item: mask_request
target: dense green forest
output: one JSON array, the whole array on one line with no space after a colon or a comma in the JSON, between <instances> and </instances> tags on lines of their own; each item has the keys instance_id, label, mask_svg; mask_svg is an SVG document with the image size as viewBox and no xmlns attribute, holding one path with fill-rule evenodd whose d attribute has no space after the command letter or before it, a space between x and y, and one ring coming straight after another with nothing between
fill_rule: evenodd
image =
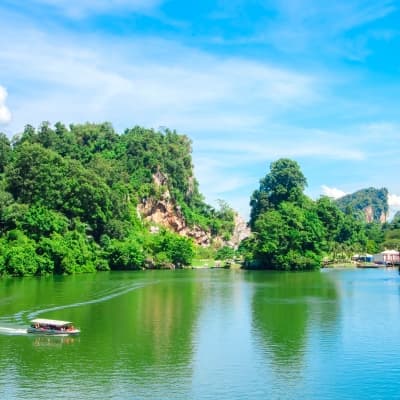
<instances>
[{"instance_id":1,"label":"dense green forest","mask_svg":"<svg viewBox=\"0 0 400 400\"><path fill-rule=\"evenodd\" d=\"M125 130L122 134L116 133L110 123L73 125L67 127L60 122L52 126L46 121L36 129L30 125L26 126L23 132L9 140L5 134L0 134L0 274L21 275L77 273L113 269L137 269L147 267L178 267L190 264L197 249L192 239L161 228L157 234L151 234L148 226L138 213L136 205L150 198L157 199L167 190L175 207L183 216L187 225L200 227L214 236L229 238L234 228L234 212L224 203L220 210L207 205L199 191L198 184L193 175L191 152L191 142L188 137L169 130L161 132L140 127ZM156 184L154 177L157 173L166 178L162 184Z\"/></svg>"},{"instance_id":2,"label":"dense green forest","mask_svg":"<svg viewBox=\"0 0 400 400\"><path fill-rule=\"evenodd\" d=\"M388 213L387 189L376 190L372 188L358 192L353 196L347 196L341 204L325 196L313 201L304 194L307 182L296 161L288 159L282 159L272 162L270 172L260 182L259 189L253 192L250 203L251 208L250 223L253 235L241 243L240 250L249 268L261 268L291 270L318 269L323 263L344 262L350 260L354 253L376 253L386 248L400 249L400 214L396 215L392 222L382 224L377 222L382 212ZM374 222L368 223L362 211L366 206L372 206L376 216Z\"/></svg>"},{"instance_id":3,"label":"dense green forest","mask_svg":"<svg viewBox=\"0 0 400 400\"><path fill-rule=\"evenodd\" d=\"M193 173L191 142L188 137L169 130L161 132L136 126L118 134L109 123L98 124L64 125L58 122L53 126L44 121L37 129L29 125L19 134L10 139L0 132L0 274L16 275L69 274L113 269L170 268L190 265L195 255L208 258L231 259L240 254L246 267L291 270L315 269L326 263L345 262L355 253L375 253L387 248L400 249L400 213L389 223L379 223L380 215L388 213L387 190L370 188L348 196L338 202L325 196L313 201L303 193L308 183L297 162L289 159L280 159L272 163L270 171L260 182L259 189L255 190L250 199L251 210L249 224L253 234L241 243L237 252L221 243L230 238L234 229L234 211L222 200L218 210L205 203ZM138 205L165 198L166 192L177 213L182 216L187 226L202 229L216 239L218 245L207 248L196 246L192 239L161 227L155 233L138 211ZM364 210L368 206L373 212L373 222L366 222Z\"/></svg>"},{"instance_id":4,"label":"dense green forest","mask_svg":"<svg viewBox=\"0 0 400 400\"><path fill-rule=\"evenodd\" d=\"M355 216L361 219L367 220L367 222L380 222L386 217L389 210L388 207L388 190L385 188L378 189L370 187L366 189L362 189L354 193L346 195L336 200L336 203L343 212L353 212ZM370 208L372 212L371 215L367 215L366 212Z\"/></svg>"}]
</instances>

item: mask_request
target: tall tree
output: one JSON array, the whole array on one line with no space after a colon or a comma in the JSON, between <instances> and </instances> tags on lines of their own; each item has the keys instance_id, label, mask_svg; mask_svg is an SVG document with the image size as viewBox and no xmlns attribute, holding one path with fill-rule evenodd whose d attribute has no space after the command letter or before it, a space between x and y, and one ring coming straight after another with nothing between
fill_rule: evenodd
<instances>
[{"instance_id":1,"label":"tall tree","mask_svg":"<svg viewBox=\"0 0 400 400\"><path fill-rule=\"evenodd\" d=\"M4 133L0 132L0 173L3 173L5 167L9 161L12 153L11 145L10 142L7 137Z\"/></svg>"},{"instance_id":2,"label":"tall tree","mask_svg":"<svg viewBox=\"0 0 400 400\"><path fill-rule=\"evenodd\" d=\"M254 227L257 219L260 214L270 209L276 209L281 202L286 201L293 202L297 204L301 204L304 198L303 192L307 184L306 178L301 171L299 164L293 160L283 158L271 163L270 172L264 178L260 180L260 186L258 190L254 191L250 203L251 208L250 221L251 227Z\"/></svg>"}]
</instances>

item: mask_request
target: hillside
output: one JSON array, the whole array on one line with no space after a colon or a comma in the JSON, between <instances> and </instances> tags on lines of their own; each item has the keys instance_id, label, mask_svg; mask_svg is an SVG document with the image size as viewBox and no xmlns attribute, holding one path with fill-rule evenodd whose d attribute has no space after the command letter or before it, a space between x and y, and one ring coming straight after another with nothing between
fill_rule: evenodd
<instances>
[{"instance_id":1,"label":"hillside","mask_svg":"<svg viewBox=\"0 0 400 400\"><path fill-rule=\"evenodd\" d=\"M350 212L367 222L378 222L382 223L387 222L389 206L388 205L388 192L386 188L377 189L371 187L369 188L360 190L352 194L347 195L337 200L336 203L343 212Z\"/></svg>"},{"instance_id":2,"label":"hillside","mask_svg":"<svg viewBox=\"0 0 400 400\"><path fill-rule=\"evenodd\" d=\"M36 129L29 125L10 141L4 134L0 134L0 272L13 274L70 273L107 269L132 269L146 267L168 267L188 264L193 256L194 244L208 245L216 238L230 239L234 231L234 211L224 203L218 210L205 203L193 173L190 139L171 130L160 132L135 126L118 135L109 123L73 125L67 127L60 122L52 126L45 121Z\"/></svg>"}]
</instances>

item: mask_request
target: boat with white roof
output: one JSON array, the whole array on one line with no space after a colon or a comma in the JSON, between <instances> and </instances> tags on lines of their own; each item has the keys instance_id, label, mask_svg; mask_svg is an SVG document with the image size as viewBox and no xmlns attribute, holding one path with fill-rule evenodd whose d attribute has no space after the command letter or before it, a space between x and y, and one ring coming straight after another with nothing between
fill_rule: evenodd
<instances>
[{"instance_id":1,"label":"boat with white roof","mask_svg":"<svg viewBox=\"0 0 400 400\"><path fill-rule=\"evenodd\" d=\"M27 333L37 334L54 335L78 335L80 332L80 330L74 326L72 322L59 320L47 319L37 318L39 319L33 319L30 323L30 325L27 330Z\"/></svg>"}]
</instances>

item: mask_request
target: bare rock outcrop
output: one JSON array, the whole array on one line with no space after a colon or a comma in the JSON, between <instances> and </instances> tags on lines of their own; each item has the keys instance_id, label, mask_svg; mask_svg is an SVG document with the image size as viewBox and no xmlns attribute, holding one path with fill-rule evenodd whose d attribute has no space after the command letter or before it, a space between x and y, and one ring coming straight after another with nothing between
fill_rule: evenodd
<instances>
[{"instance_id":1,"label":"bare rock outcrop","mask_svg":"<svg viewBox=\"0 0 400 400\"><path fill-rule=\"evenodd\" d=\"M151 224L151 231L156 232L159 226L164 227L184 236L193 238L196 243L200 245L206 246L211 243L211 233L203 230L200 227L196 226L191 227L187 226L185 219L179 207L172 201L169 190L166 185L168 178L162 173L159 171L153 175L154 182L162 194L157 198L153 198L143 199L137 208L139 214L147 221Z\"/></svg>"},{"instance_id":2,"label":"bare rock outcrop","mask_svg":"<svg viewBox=\"0 0 400 400\"><path fill-rule=\"evenodd\" d=\"M227 244L235 248L237 248L239 245L241 241L250 236L251 232L249 227L245 220L238 214L235 214L235 226L234 231L232 237L228 243Z\"/></svg>"},{"instance_id":3,"label":"bare rock outcrop","mask_svg":"<svg viewBox=\"0 0 400 400\"><path fill-rule=\"evenodd\" d=\"M374 222L374 208L370 205L364 208L365 221L368 223ZM388 219L388 215L386 214L382 211L379 217L379 222L382 223L386 223Z\"/></svg>"},{"instance_id":4,"label":"bare rock outcrop","mask_svg":"<svg viewBox=\"0 0 400 400\"><path fill-rule=\"evenodd\" d=\"M229 245L236 248L242 240L250 235L250 231L244 219L237 214L235 216L235 228L231 239L226 243L220 238L212 238L211 232L203 229L198 226L188 226L186 222L183 214L179 207L171 198L170 192L167 187L167 177L159 171L153 175L153 180L161 194L156 198L151 198L143 199L137 208L138 214L146 221L150 223L150 228L151 232L155 233L159 231L159 227L164 227L184 236L193 238L196 244L203 246L209 246L212 240L215 242L221 241L220 245Z\"/></svg>"}]
</instances>

